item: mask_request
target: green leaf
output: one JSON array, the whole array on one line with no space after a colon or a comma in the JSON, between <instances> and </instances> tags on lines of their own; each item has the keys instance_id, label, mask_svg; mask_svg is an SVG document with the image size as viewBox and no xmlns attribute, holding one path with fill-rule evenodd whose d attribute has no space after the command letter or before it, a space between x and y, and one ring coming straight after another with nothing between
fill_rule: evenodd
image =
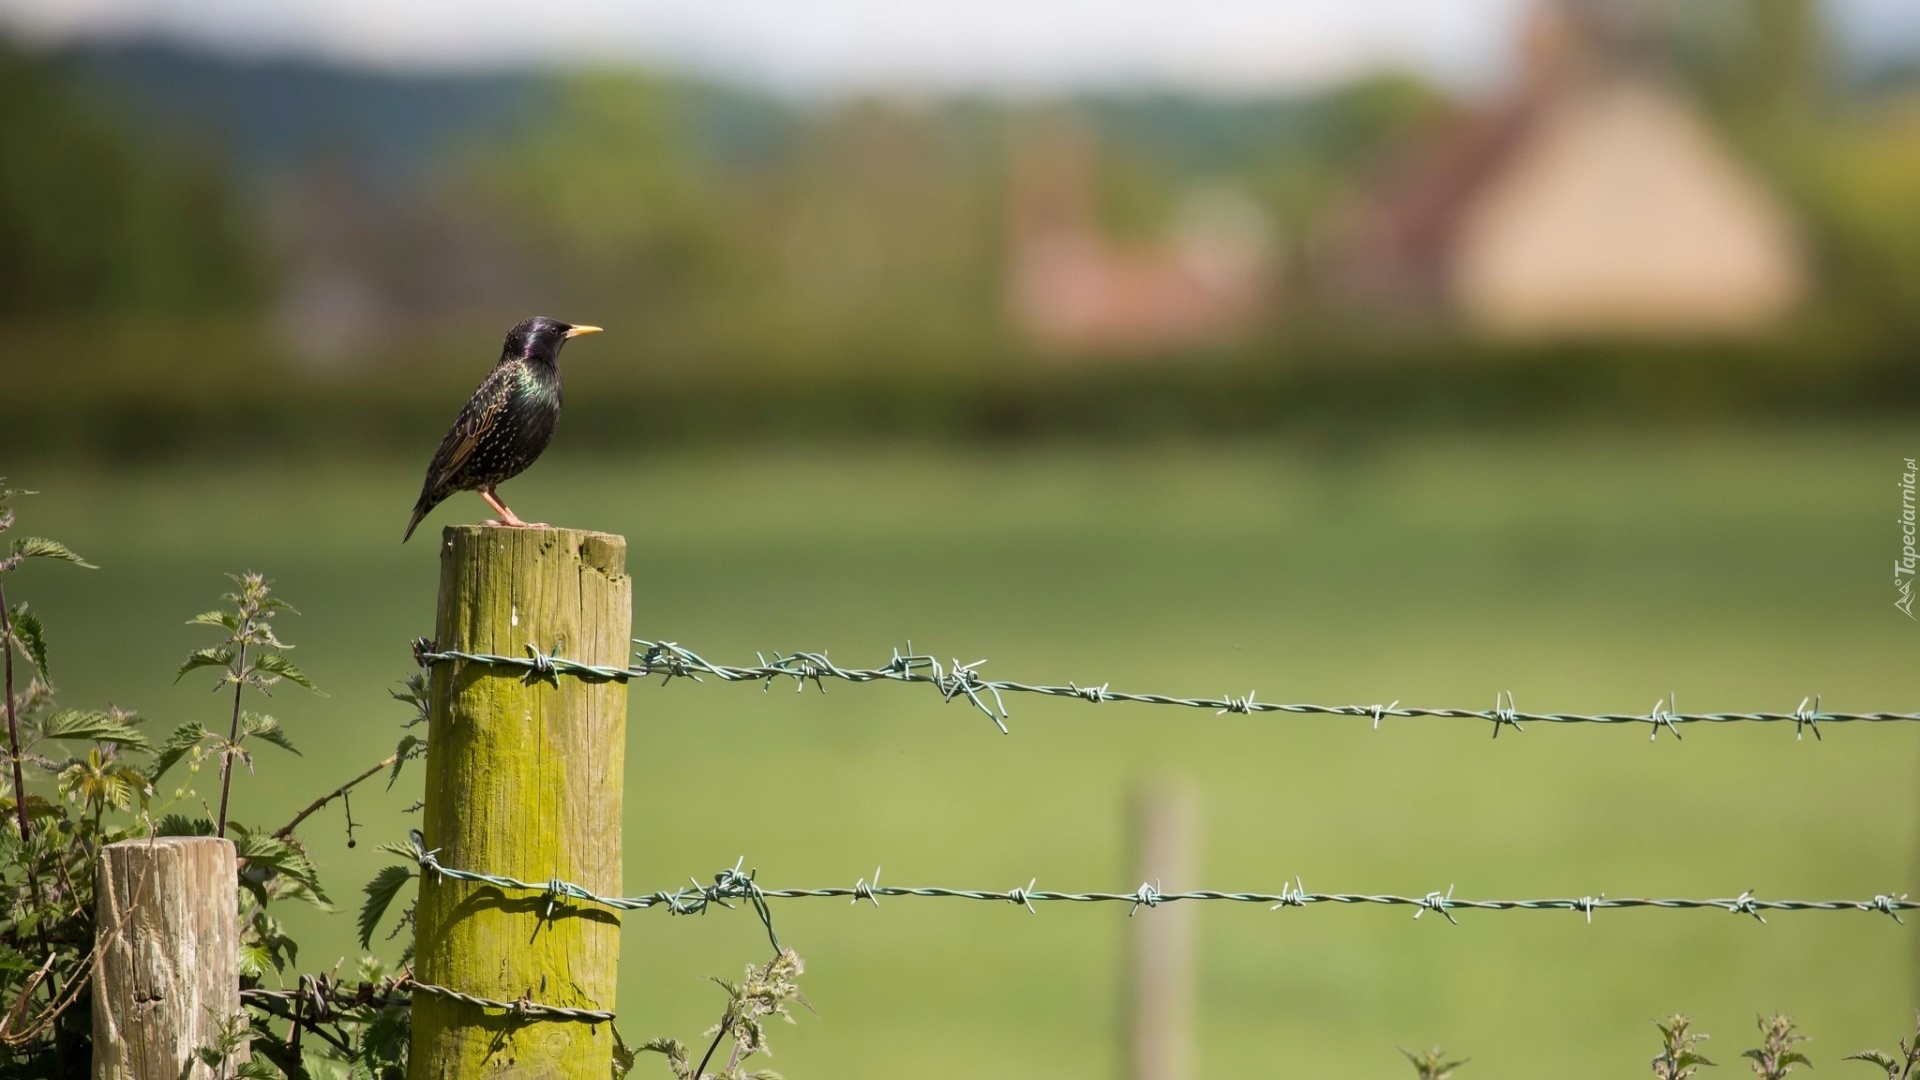
<instances>
[{"instance_id":1,"label":"green leaf","mask_svg":"<svg viewBox=\"0 0 1920 1080\"><path fill-rule=\"evenodd\" d=\"M389 865L381 870L364 888L366 898L358 917L360 940L363 949L371 948L371 938L381 919L402 887L415 876L413 869L402 865Z\"/></svg>"},{"instance_id":2,"label":"green leaf","mask_svg":"<svg viewBox=\"0 0 1920 1080\"><path fill-rule=\"evenodd\" d=\"M296 754L300 754L278 722L274 717L243 711L242 718L243 732L246 737L258 738Z\"/></svg>"},{"instance_id":3,"label":"green leaf","mask_svg":"<svg viewBox=\"0 0 1920 1080\"><path fill-rule=\"evenodd\" d=\"M47 719L42 726L41 737L51 739L64 739L114 742L127 749L151 752L154 748L151 742L141 733L123 720L103 712L76 710L64 710Z\"/></svg>"},{"instance_id":4,"label":"green leaf","mask_svg":"<svg viewBox=\"0 0 1920 1080\"><path fill-rule=\"evenodd\" d=\"M388 787L389 791L397 779L405 762L418 755L415 752L417 748L423 745L421 740L410 734L403 736L397 746L394 763L390 772Z\"/></svg>"},{"instance_id":5,"label":"green leaf","mask_svg":"<svg viewBox=\"0 0 1920 1080\"><path fill-rule=\"evenodd\" d=\"M291 661L282 654L275 652L269 652L259 656L253 663L253 670L283 678L318 694L317 689L311 680Z\"/></svg>"},{"instance_id":6,"label":"green leaf","mask_svg":"<svg viewBox=\"0 0 1920 1080\"><path fill-rule=\"evenodd\" d=\"M1898 1068L1900 1062L1885 1053L1876 1049L1863 1051L1845 1056L1841 1060L1860 1060L1872 1063L1886 1069L1893 1070Z\"/></svg>"},{"instance_id":7,"label":"green leaf","mask_svg":"<svg viewBox=\"0 0 1920 1080\"><path fill-rule=\"evenodd\" d=\"M272 961L269 951L261 944L249 942L241 945L239 949L239 968L243 977L256 978L263 978L271 966Z\"/></svg>"},{"instance_id":8,"label":"green leaf","mask_svg":"<svg viewBox=\"0 0 1920 1080\"><path fill-rule=\"evenodd\" d=\"M629 1074L636 1064L638 1051L626 1045L618 1030L614 1028L612 1032L614 1044L612 1058L612 1080L621 1080Z\"/></svg>"},{"instance_id":9,"label":"green leaf","mask_svg":"<svg viewBox=\"0 0 1920 1080\"><path fill-rule=\"evenodd\" d=\"M60 543L40 537L25 537L13 541L12 550L14 555L23 558L45 557L69 562L84 568L97 568Z\"/></svg>"},{"instance_id":10,"label":"green leaf","mask_svg":"<svg viewBox=\"0 0 1920 1080\"><path fill-rule=\"evenodd\" d=\"M215 825L211 820L204 818L190 819L181 813L172 813L164 816L156 825L155 834L161 836L210 836L215 834Z\"/></svg>"},{"instance_id":11,"label":"green leaf","mask_svg":"<svg viewBox=\"0 0 1920 1080\"><path fill-rule=\"evenodd\" d=\"M1780 1058L1779 1064L1783 1067L1799 1065L1804 1065L1811 1069L1811 1063L1805 1054L1793 1050Z\"/></svg>"},{"instance_id":12,"label":"green leaf","mask_svg":"<svg viewBox=\"0 0 1920 1080\"><path fill-rule=\"evenodd\" d=\"M15 636L31 661L43 682L50 682L43 626L37 616L32 614L23 603L16 607L10 615Z\"/></svg>"},{"instance_id":13,"label":"green leaf","mask_svg":"<svg viewBox=\"0 0 1920 1080\"><path fill-rule=\"evenodd\" d=\"M1699 1066L1710 1066L1717 1067L1715 1063L1696 1053L1690 1052L1684 1052L1676 1057L1675 1063L1678 1068L1684 1069Z\"/></svg>"},{"instance_id":14,"label":"green leaf","mask_svg":"<svg viewBox=\"0 0 1920 1080\"><path fill-rule=\"evenodd\" d=\"M36 970L36 966L22 954L4 943L0 943L0 973L8 972Z\"/></svg>"},{"instance_id":15,"label":"green leaf","mask_svg":"<svg viewBox=\"0 0 1920 1080\"><path fill-rule=\"evenodd\" d=\"M200 614L187 621L187 625L208 625L222 627L231 631L237 631L239 627L239 616L234 612L219 610L215 610Z\"/></svg>"},{"instance_id":16,"label":"green leaf","mask_svg":"<svg viewBox=\"0 0 1920 1080\"><path fill-rule=\"evenodd\" d=\"M189 723L179 726L159 749L148 769L149 780L156 781L184 755L211 733L199 723Z\"/></svg>"},{"instance_id":17,"label":"green leaf","mask_svg":"<svg viewBox=\"0 0 1920 1080\"><path fill-rule=\"evenodd\" d=\"M275 837L269 833L230 826L238 856L247 860L249 870L258 869L280 874L292 880L308 886L318 892L319 888L317 869L299 845L293 841Z\"/></svg>"},{"instance_id":18,"label":"green leaf","mask_svg":"<svg viewBox=\"0 0 1920 1080\"><path fill-rule=\"evenodd\" d=\"M402 726L411 727L428 722L430 708L426 678L424 673L417 672L404 680L405 691L389 690L389 694L393 699L411 705L415 714Z\"/></svg>"},{"instance_id":19,"label":"green leaf","mask_svg":"<svg viewBox=\"0 0 1920 1080\"><path fill-rule=\"evenodd\" d=\"M226 646L218 646L195 650L176 672L176 682L193 670L203 667L227 667L234 661L234 654L232 649Z\"/></svg>"}]
</instances>

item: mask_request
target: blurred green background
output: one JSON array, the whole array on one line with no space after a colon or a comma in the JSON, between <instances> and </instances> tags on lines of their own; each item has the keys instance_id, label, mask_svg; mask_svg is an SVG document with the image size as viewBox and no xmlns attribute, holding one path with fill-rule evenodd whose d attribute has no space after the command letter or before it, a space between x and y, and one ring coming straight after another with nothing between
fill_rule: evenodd
<instances>
[{"instance_id":1,"label":"blurred green background","mask_svg":"<svg viewBox=\"0 0 1920 1080\"><path fill-rule=\"evenodd\" d=\"M1501 689L1527 709L1643 712L1671 691L1683 709L1913 709L1913 624L1893 607L1902 461L1913 454L1920 263L1920 79L1910 58L1849 50L1821 4L1554 4L1513 19L1514 57L1464 83L1398 67L1256 94L1106 86L1051 93L795 93L659 65L445 71L209 52L172 41L21 38L0 68L0 473L43 494L19 505L23 531L64 539L102 568L35 567L9 585L45 618L64 704L135 707L158 729L220 713L197 680L170 681L229 571L262 570L301 611L283 630L327 698L287 691L272 703L305 756L265 749L234 795L241 820L273 825L392 749L408 710L390 699L434 613L434 547L397 543L427 455L512 322L535 311L609 327L566 352L567 416L551 452L503 493L522 516L626 535L639 633L740 663L759 650L828 649L840 663L879 663L905 642L1009 678L1178 694L1483 707ZM681 681L631 688L625 888L648 893L746 861L767 885L921 884L1131 890L1125 800L1141 780L1175 776L1199 793L1198 880L1162 885L1459 895L1865 897L1913 888L1919 734L1902 726L1693 727L1682 743L1629 730L1535 726L1492 742L1475 722L1257 717L1016 697L1009 735L921 688L831 686L825 695ZM1867 914L1573 913L1461 913L1458 927L1399 909L1206 905L1196 913L1200 1075L1399 1075L1397 1046L1447 1045L1475 1076L1633 1074L1656 1048L1651 1017L1691 1011L1730 1069L1757 1012L1791 1011L1818 1066L1905 1033L1915 1006L1915 931ZM773 909L819 1014L774 1035L774 1066L792 1078L1119 1073L1125 906L1018 908L902 898L874 907L799 899ZM746 911L676 919L654 910L627 918L619 1009L627 1039L698 1036L721 1004L704 975L735 976L766 944ZM352 910L420 790L417 771L354 800L355 848L335 807L303 829L340 910L289 912L306 971L355 955ZM1633 150L1632 191L1591 204L1565 175L1587 142ZM425 525L475 519L479 500L458 496ZM1528 263L1513 235L1570 238Z\"/></svg>"}]
</instances>

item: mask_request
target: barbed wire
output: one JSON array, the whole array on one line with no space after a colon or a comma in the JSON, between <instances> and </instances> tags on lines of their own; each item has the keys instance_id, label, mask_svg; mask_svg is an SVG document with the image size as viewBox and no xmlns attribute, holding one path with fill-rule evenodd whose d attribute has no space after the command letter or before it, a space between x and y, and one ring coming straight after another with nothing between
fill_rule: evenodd
<instances>
[{"instance_id":1,"label":"barbed wire","mask_svg":"<svg viewBox=\"0 0 1920 1080\"><path fill-rule=\"evenodd\" d=\"M824 691L824 678L856 683L887 681L931 684L947 702L962 696L1007 732L1003 693L1026 693L1091 702L1127 702L1213 710L1217 715L1275 713L1346 716L1372 719L1376 730L1383 717L1473 718L1490 722L1496 739L1504 726L1520 732L1522 722L1618 724L1647 724L1655 737L1663 727L1679 737L1678 725L1692 723L1793 722L1798 737L1809 731L1820 739L1820 722L1920 722L1920 713L1848 713L1823 711L1820 694L1807 696L1793 712L1735 712L1681 713L1672 693L1655 702L1648 714L1540 712L1518 711L1511 692L1497 693L1491 710L1402 706L1398 699L1386 704L1330 705L1257 701L1254 690L1244 696L1190 697L1112 690L1110 684L1034 684L984 678L977 669L986 661L941 663L935 656L896 650L886 665L874 668L844 668L831 661L824 652L801 652L765 658L756 666L717 665L673 642L636 639L638 664L631 670L638 675L663 674L667 679L709 674L729 682L758 681L767 690L774 679L791 678L799 687L810 681ZM982 695L992 696L991 707Z\"/></svg>"},{"instance_id":2,"label":"barbed wire","mask_svg":"<svg viewBox=\"0 0 1920 1080\"><path fill-rule=\"evenodd\" d=\"M513 667L527 669L527 682L547 681L557 685L557 676L562 673L571 674L593 681L627 682L632 674L631 669L585 664L551 654L543 654L530 643L525 646L526 657L506 656L450 650L442 651L428 638L414 638L410 644L416 664L426 668L436 663L452 661L483 663L494 666Z\"/></svg>"},{"instance_id":3,"label":"barbed wire","mask_svg":"<svg viewBox=\"0 0 1920 1080\"><path fill-rule=\"evenodd\" d=\"M1869 900L1764 900L1747 890L1734 897L1703 899L1588 896L1532 899L1468 899L1453 896L1453 887L1420 895L1308 892L1298 878L1279 892L1199 890L1166 892L1156 883L1144 883L1132 892L1068 892L1037 889L1037 877L1025 886L1002 890L880 885L880 870L852 885L815 888L768 888L756 882L757 870L743 870L744 859L714 875L712 884L699 883L630 897L604 897L558 878L543 882L443 866L416 831L410 834L411 847L422 870L452 879L546 894L548 918L555 903L575 899L627 911L665 906L672 914L703 914L714 904L729 908L729 900L752 901L772 934L764 901L807 898L840 898L877 904L881 897L946 898L1016 904L1033 912L1035 902L1127 903L1130 915L1165 903L1211 901L1269 905L1273 909L1321 904L1362 904L1413 907L1415 919L1431 910L1454 922L1452 911L1564 910L1583 913L1590 923L1594 911L1643 908L1676 910L1715 909L1752 916L1764 924L1763 911L1855 911L1886 914L1901 924L1900 912L1920 909L1920 903L1903 894L1879 894Z\"/></svg>"},{"instance_id":4,"label":"barbed wire","mask_svg":"<svg viewBox=\"0 0 1920 1080\"><path fill-rule=\"evenodd\" d=\"M665 904L676 914L704 913L708 904L718 903L725 908L728 897L750 900L767 932L776 954L783 949L763 897L753 885L751 873L742 876L737 866L716 876L714 886L703 886L694 880L690 892L688 887L636 897L605 897L556 876L545 882L533 882L512 877L443 866L437 858L437 849L429 851L419 830L409 830L408 847L423 874L431 873L446 879L486 884L501 888L542 892L546 898L541 917L550 921L555 904L563 900L582 900L617 910L640 910Z\"/></svg>"},{"instance_id":5,"label":"barbed wire","mask_svg":"<svg viewBox=\"0 0 1920 1080\"><path fill-rule=\"evenodd\" d=\"M615 1012L543 1004L524 998L508 1001L487 998L416 980L410 972L375 982L343 983L327 973L300 976L294 989L247 988L241 991L242 1000L272 1001L290 1004L298 1001L313 1007L303 1019L314 1024L330 1021L334 1010L362 1007L403 1009L411 1007L411 993L423 993L479 1007L506 1012L520 1019L574 1020L595 1023L614 1021Z\"/></svg>"},{"instance_id":6,"label":"barbed wire","mask_svg":"<svg viewBox=\"0 0 1920 1080\"><path fill-rule=\"evenodd\" d=\"M837 665L823 651L757 657L756 665L719 665L674 642L635 639L637 663L624 669L580 663L527 646L525 658L440 649L423 638L413 642L416 661L424 665L442 662L473 662L524 669L529 681L555 681L562 672L593 680L622 682L659 675L665 680L711 676L727 682L757 682L769 690L774 680L791 679L799 690L810 682L824 693L827 678L854 684L889 682L930 685L946 703L962 697L1006 732L1009 715L1002 694L1025 693L1097 703L1122 702L1213 710L1217 715L1278 713L1370 718L1376 731L1383 718L1451 718L1489 721L1495 739L1506 726L1521 732L1523 723L1627 725L1649 725L1651 739L1664 729L1680 739L1680 724L1793 723L1797 740L1809 732L1822 740L1821 723L1920 722L1920 712L1830 712L1823 709L1821 694L1807 695L1792 712L1680 712L1675 693L1659 698L1646 714L1610 713L1530 712L1517 709L1511 691L1496 693L1493 707L1485 710L1405 706L1397 699L1389 703L1334 705L1258 701L1253 690L1244 696L1191 697L1112 690L1111 685L1035 684L986 678L977 670L985 661L943 663L931 655L897 650L883 667L851 668Z\"/></svg>"}]
</instances>

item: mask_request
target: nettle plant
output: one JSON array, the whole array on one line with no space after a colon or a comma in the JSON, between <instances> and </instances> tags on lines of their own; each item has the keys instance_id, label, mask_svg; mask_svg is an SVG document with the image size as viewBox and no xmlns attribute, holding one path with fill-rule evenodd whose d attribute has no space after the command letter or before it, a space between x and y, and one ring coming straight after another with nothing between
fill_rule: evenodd
<instances>
[{"instance_id":1,"label":"nettle plant","mask_svg":"<svg viewBox=\"0 0 1920 1080\"><path fill-rule=\"evenodd\" d=\"M124 755L153 749L137 728L138 716L123 709L75 710L58 708L49 645L43 621L23 602L12 602L6 592L13 575L40 560L94 568L62 543L41 537L21 537L0 544L0 707L6 718L5 764L0 775L0 891L0 1064L22 1076L63 1075L86 1068L91 1019L86 993L93 940L93 862L99 846L138 833L153 789L149 776ZM14 500L33 493L11 489L0 479L0 539L14 528ZM134 814L133 821L119 819L118 811Z\"/></svg>"},{"instance_id":2,"label":"nettle plant","mask_svg":"<svg viewBox=\"0 0 1920 1080\"><path fill-rule=\"evenodd\" d=\"M1920 1013L1916 1013L1916 1029L1913 1036L1899 1040L1898 1045L1899 1053L1897 1057L1877 1049L1861 1051L1847 1056L1844 1060L1859 1060L1878 1067L1884 1070L1888 1080L1913 1080L1920 1065Z\"/></svg>"},{"instance_id":3,"label":"nettle plant","mask_svg":"<svg viewBox=\"0 0 1920 1080\"><path fill-rule=\"evenodd\" d=\"M394 753L315 801L280 829L244 825L229 816L236 764L254 769L253 747L264 744L298 753L277 720L244 708L248 695L266 695L284 682L314 690L274 628L275 617L292 611L259 573L239 575L226 607L189 620L222 631L221 642L195 651L177 671L176 681L195 671L213 670L216 692L231 690L218 724L185 723L158 746L147 736L139 714L114 706L91 710L59 707L47 630L37 613L6 595L13 575L40 560L93 568L61 543L36 536L4 541L15 522L14 500L28 493L0 483L0 697L6 720L5 761L0 763L0 1075L30 1078L82 1075L90 1068L92 1026L89 989L95 930L95 870L99 848L120 840L165 835L225 835L234 841L240 864L243 987L253 987L287 969L298 951L271 911L284 900L327 903L314 865L295 830L358 784L385 773L391 786L403 763L423 753L425 741L407 734ZM235 1019L217 1046L201 1048L200 1056L219 1076L393 1075L404 1058L404 1013L349 1006L308 1017L285 1036L268 1029L272 1007ZM196 779L210 768L219 779L217 810L197 792ZM354 972L372 980L384 976L378 962L368 958ZM158 782L178 767L181 784L163 792ZM252 1044L252 1062L236 1062L246 1043ZM301 1029L315 1034L302 1047Z\"/></svg>"},{"instance_id":4,"label":"nettle plant","mask_svg":"<svg viewBox=\"0 0 1920 1080\"><path fill-rule=\"evenodd\" d=\"M196 615L189 623L222 629L227 636L220 644L195 650L177 670L176 682L198 669L218 669L214 693L231 688L231 707L225 734L194 721L179 726L154 755L151 774L156 782L184 759L189 779L173 792L173 802L184 803L195 799L193 780L206 762L218 759L219 809L199 818L182 813L167 814L156 825L157 835L232 835L241 868L242 906L241 969L244 977L259 978L270 968L279 972L295 959L298 948L268 911L273 900L295 899L327 905L314 864L289 827L275 831L229 822L228 811L235 762L254 768L249 739L299 753L274 717L242 709L247 690L267 697L282 680L318 693L310 679L284 653L293 647L278 639L273 626L274 616L295 609L273 594L265 576L251 572L231 577L238 589L224 596L230 607Z\"/></svg>"},{"instance_id":5,"label":"nettle plant","mask_svg":"<svg viewBox=\"0 0 1920 1080\"><path fill-rule=\"evenodd\" d=\"M1447 1060L1447 1055L1440 1046L1436 1045L1423 1052L1417 1054L1402 1047L1398 1048L1414 1069L1419 1080L1448 1080L1456 1070L1467 1063L1467 1059Z\"/></svg>"},{"instance_id":6,"label":"nettle plant","mask_svg":"<svg viewBox=\"0 0 1920 1080\"><path fill-rule=\"evenodd\" d=\"M1652 1061L1652 1070L1660 1080L1688 1080L1700 1067L1716 1065L1698 1051L1699 1044L1707 1040L1709 1036L1691 1031L1692 1017L1676 1014L1663 1021L1655 1022L1662 1035L1662 1050Z\"/></svg>"}]
</instances>

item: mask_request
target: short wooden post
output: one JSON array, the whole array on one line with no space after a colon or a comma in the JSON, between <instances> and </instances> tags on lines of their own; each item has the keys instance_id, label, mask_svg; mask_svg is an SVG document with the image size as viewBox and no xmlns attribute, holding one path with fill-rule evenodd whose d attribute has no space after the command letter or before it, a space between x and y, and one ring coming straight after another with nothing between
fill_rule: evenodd
<instances>
[{"instance_id":1,"label":"short wooden post","mask_svg":"<svg viewBox=\"0 0 1920 1080\"><path fill-rule=\"evenodd\" d=\"M442 663L433 668L422 830L444 866L538 881L559 877L606 896L621 891L621 813L627 694L624 685L476 663ZM528 646L589 664L625 667L630 648L631 594L623 537L577 530L454 526L444 531L435 643L455 651L524 657ZM614 1010L620 926L615 912L592 905L548 902L540 895L427 876L421 883L417 910L415 979L487 999L602 1010ZM463 1080L511 1076L563 1080L605 1080L613 1046L610 1024L521 1017L419 991L413 995L410 1076L416 1080Z\"/></svg>"},{"instance_id":2,"label":"short wooden post","mask_svg":"<svg viewBox=\"0 0 1920 1080\"><path fill-rule=\"evenodd\" d=\"M1191 905L1172 903L1151 910L1140 908L1129 921L1127 1064L1130 1080L1186 1080L1195 1075L1193 1036L1193 911ZM1194 800L1184 786L1164 780L1143 784L1133 793L1131 824L1135 878L1167 893L1194 887Z\"/></svg>"},{"instance_id":3,"label":"short wooden post","mask_svg":"<svg viewBox=\"0 0 1920 1080\"><path fill-rule=\"evenodd\" d=\"M125 840L101 850L97 866L96 947L93 964L94 1080L144 1080L155 1077L212 1080L216 1073L196 1059L199 1048L213 1046L220 1030L240 1015L237 871L234 843L214 837L164 837ZM244 1045L231 1061L234 1065L248 1060Z\"/></svg>"}]
</instances>

